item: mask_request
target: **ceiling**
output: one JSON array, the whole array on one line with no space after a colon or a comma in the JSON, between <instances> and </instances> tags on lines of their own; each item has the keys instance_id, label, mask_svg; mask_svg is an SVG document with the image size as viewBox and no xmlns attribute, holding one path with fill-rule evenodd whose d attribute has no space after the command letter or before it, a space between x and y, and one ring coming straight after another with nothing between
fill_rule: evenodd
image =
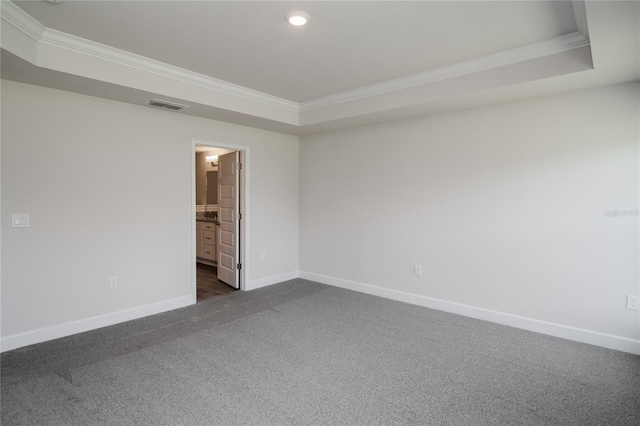
<instances>
[{"instance_id":1,"label":"ceiling","mask_svg":"<svg viewBox=\"0 0 640 426\"><path fill-rule=\"evenodd\" d=\"M190 108L177 112L295 134L304 134L423 114L433 113L595 86L638 80L640 76L639 53L640 3L636 2L530 1L301 1L66 1L60 4L37 1L2 1L2 78L41 85L139 104L153 97L188 104ZM287 12L300 9L312 16L306 27L293 27L284 20Z\"/></svg>"},{"instance_id":2,"label":"ceiling","mask_svg":"<svg viewBox=\"0 0 640 426\"><path fill-rule=\"evenodd\" d=\"M503 2L489 3L469 2L220 2L165 1L161 2L68 1L59 5L38 1L16 1L17 5L45 26L173 65L289 100L300 102L446 65L545 40L577 31L571 2ZM308 27L294 27L285 21L286 12L302 9L312 16Z\"/></svg>"}]
</instances>

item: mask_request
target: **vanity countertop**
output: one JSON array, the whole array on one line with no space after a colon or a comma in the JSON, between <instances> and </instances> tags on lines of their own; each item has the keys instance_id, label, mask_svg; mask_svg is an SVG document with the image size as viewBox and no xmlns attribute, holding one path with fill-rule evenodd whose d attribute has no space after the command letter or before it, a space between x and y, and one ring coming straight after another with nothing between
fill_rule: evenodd
<instances>
[{"instance_id":1,"label":"vanity countertop","mask_svg":"<svg viewBox=\"0 0 640 426\"><path fill-rule=\"evenodd\" d=\"M212 222L216 222L217 220L217 218L213 217L205 216L201 214L196 214L196 220L199 221Z\"/></svg>"}]
</instances>

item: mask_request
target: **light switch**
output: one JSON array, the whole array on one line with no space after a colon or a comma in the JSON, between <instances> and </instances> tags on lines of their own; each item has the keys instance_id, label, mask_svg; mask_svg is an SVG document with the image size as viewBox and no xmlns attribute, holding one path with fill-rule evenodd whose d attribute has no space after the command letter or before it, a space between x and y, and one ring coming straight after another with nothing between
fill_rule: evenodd
<instances>
[{"instance_id":1,"label":"light switch","mask_svg":"<svg viewBox=\"0 0 640 426\"><path fill-rule=\"evenodd\" d=\"M29 214L12 214L12 227L16 228L17 227L29 227L30 220L29 219Z\"/></svg>"}]
</instances>

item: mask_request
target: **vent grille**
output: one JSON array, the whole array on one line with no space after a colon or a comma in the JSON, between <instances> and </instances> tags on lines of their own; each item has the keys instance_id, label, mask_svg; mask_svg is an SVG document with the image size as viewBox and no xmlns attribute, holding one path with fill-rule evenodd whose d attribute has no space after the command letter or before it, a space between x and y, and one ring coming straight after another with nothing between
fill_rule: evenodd
<instances>
[{"instance_id":1,"label":"vent grille","mask_svg":"<svg viewBox=\"0 0 640 426\"><path fill-rule=\"evenodd\" d=\"M188 108L190 106L167 101L153 98L145 103L149 105L168 109L176 111L181 110L185 108Z\"/></svg>"}]
</instances>

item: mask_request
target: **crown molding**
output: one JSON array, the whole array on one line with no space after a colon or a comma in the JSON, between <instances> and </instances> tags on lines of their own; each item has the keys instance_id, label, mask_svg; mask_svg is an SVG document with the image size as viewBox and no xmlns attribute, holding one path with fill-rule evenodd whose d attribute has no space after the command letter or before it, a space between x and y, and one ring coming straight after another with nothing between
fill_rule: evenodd
<instances>
[{"instance_id":1,"label":"crown molding","mask_svg":"<svg viewBox=\"0 0 640 426\"><path fill-rule=\"evenodd\" d=\"M573 0L572 3L576 25L578 32L583 35L587 39L589 39L589 34L587 20L586 8L586 4L584 0Z\"/></svg>"},{"instance_id":2,"label":"crown molding","mask_svg":"<svg viewBox=\"0 0 640 426\"><path fill-rule=\"evenodd\" d=\"M13 26L34 40L39 41L47 28L38 21L29 15L10 1L6 0L2 0L0 3L0 16L1 20Z\"/></svg>"},{"instance_id":3,"label":"crown molding","mask_svg":"<svg viewBox=\"0 0 640 426\"><path fill-rule=\"evenodd\" d=\"M520 47L390 80L341 92L299 103L254 90L109 46L59 31L44 26L9 0L2 0L1 16L2 22L10 25L42 45L46 45L160 76L176 81L204 88L211 91L258 103L296 114L299 121L302 114L347 103L413 88L424 87L458 77L507 66L562 53L591 45L588 36L585 0L572 1L578 31L538 43Z\"/></svg>"},{"instance_id":4,"label":"crown molding","mask_svg":"<svg viewBox=\"0 0 640 426\"><path fill-rule=\"evenodd\" d=\"M62 32L47 28L39 41L42 43L127 66L133 68L152 73L219 92L295 112L299 112L299 104L294 102L221 80L158 61L139 55L95 42Z\"/></svg>"},{"instance_id":5,"label":"crown molding","mask_svg":"<svg viewBox=\"0 0 640 426\"><path fill-rule=\"evenodd\" d=\"M579 31L542 42L503 51L478 58L472 59L414 74L334 94L304 102L300 104L300 111L305 112L334 106L338 104L349 102L428 84L460 76L479 72L565 52L569 50L591 45L589 41Z\"/></svg>"},{"instance_id":6,"label":"crown molding","mask_svg":"<svg viewBox=\"0 0 640 426\"><path fill-rule=\"evenodd\" d=\"M108 61L143 71L152 73L186 83L196 85L204 88L289 111L299 112L299 103L291 101L221 80L119 49L46 27L8 0L2 0L1 19L40 43Z\"/></svg>"}]
</instances>

